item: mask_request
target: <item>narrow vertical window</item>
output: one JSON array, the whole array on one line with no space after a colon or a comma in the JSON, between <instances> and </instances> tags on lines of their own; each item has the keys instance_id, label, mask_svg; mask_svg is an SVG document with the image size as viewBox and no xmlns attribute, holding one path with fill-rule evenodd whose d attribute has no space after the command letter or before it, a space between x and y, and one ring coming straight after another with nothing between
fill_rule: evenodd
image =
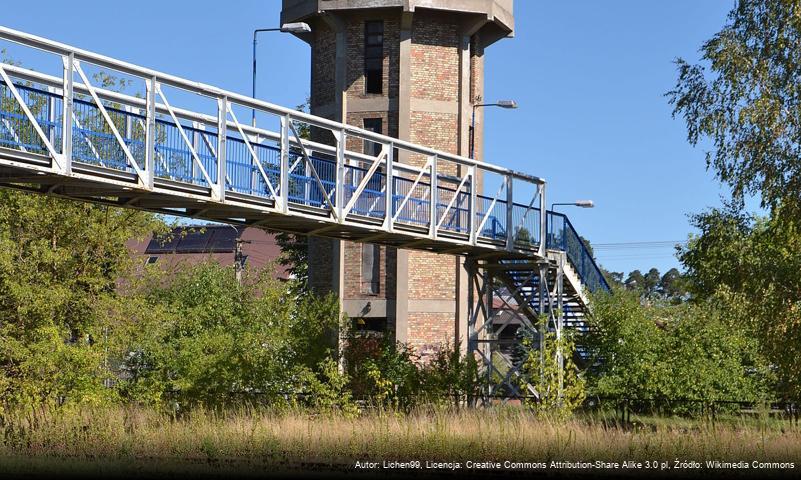
<instances>
[{"instance_id":1,"label":"narrow vertical window","mask_svg":"<svg viewBox=\"0 0 801 480\"><path fill-rule=\"evenodd\" d=\"M365 130L379 134L382 134L383 122L382 118L366 118L363 122L363 126ZM373 142L369 140L364 140L363 153L372 156L377 156L381 150L381 144L377 142Z\"/></svg>"},{"instance_id":2,"label":"narrow vertical window","mask_svg":"<svg viewBox=\"0 0 801 480\"><path fill-rule=\"evenodd\" d=\"M377 245L364 243L362 246L362 264L361 268L362 292L374 295L379 293L380 261L380 249Z\"/></svg>"},{"instance_id":3,"label":"narrow vertical window","mask_svg":"<svg viewBox=\"0 0 801 480\"><path fill-rule=\"evenodd\" d=\"M383 86L383 54L384 32L384 25L383 21L367 21L365 24L364 66L365 80L365 93L372 94L381 94Z\"/></svg>"}]
</instances>

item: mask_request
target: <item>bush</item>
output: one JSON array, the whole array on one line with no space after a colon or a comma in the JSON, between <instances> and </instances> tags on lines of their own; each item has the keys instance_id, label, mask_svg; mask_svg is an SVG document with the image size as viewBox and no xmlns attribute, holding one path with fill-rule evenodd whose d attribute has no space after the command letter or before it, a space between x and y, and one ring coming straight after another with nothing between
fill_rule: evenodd
<instances>
[{"instance_id":1,"label":"bush","mask_svg":"<svg viewBox=\"0 0 801 480\"><path fill-rule=\"evenodd\" d=\"M461 355L459 344L451 345L441 345L436 354L427 362L423 362L410 346L388 339L378 339L370 338L351 341L347 356L350 363L351 381L350 385L356 396L375 406L404 410L423 405L453 405L457 407L479 393L479 385L478 365L474 359Z\"/></svg>"},{"instance_id":2,"label":"bush","mask_svg":"<svg viewBox=\"0 0 801 480\"><path fill-rule=\"evenodd\" d=\"M571 330L564 329L561 338L557 339L556 334L550 331L546 331L542 351L535 349L529 349L523 367L524 376L532 383L539 397L537 401L531 405L540 415L551 418L565 419L571 415L573 411L581 405L585 397L585 379L578 374L578 369L574 361L575 347ZM540 321L540 328L545 328L547 317L543 317ZM530 339L523 339L524 345L531 345ZM560 369L559 354L562 358L562 364Z\"/></svg>"},{"instance_id":3,"label":"bush","mask_svg":"<svg viewBox=\"0 0 801 480\"><path fill-rule=\"evenodd\" d=\"M118 311L109 310L107 324L117 341L116 350L120 379L118 389L125 399L149 403L170 399L180 406L226 404L232 399L252 399L266 402L281 401L285 396L301 393L303 385L331 353L333 346L331 331L336 328L338 319L337 302L331 297L320 298L310 295L298 299L288 294L289 286L271 278L269 267L261 272L250 272L241 285L236 282L233 269L210 262L185 269L168 278L151 271L118 306Z\"/></svg>"},{"instance_id":4,"label":"bush","mask_svg":"<svg viewBox=\"0 0 801 480\"><path fill-rule=\"evenodd\" d=\"M666 400L680 400L665 408L670 412L699 413L704 404L685 401L710 401L731 400L757 402L765 399L769 391L771 375L767 364L759 353L757 341L740 325L725 316L712 304L668 306L642 306L635 294L617 290L613 295L598 295L593 300L592 330L587 339L589 350L595 354L595 363L588 371L588 383L592 395L635 400L654 400L666 406Z\"/></svg>"},{"instance_id":5,"label":"bush","mask_svg":"<svg viewBox=\"0 0 801 480\"><path fill-rule=\"evenodd\" d=\"M461 354L460 343L452 345L446 345L440 348L430 363L422 366L421 377L421 388L423 395L429 403L451 404L457 407L463 402L478 395L480 391L480 382L478 364L473 356L465 356Z\"/></svg>"},{"instance_id":6,"label":"bush","mask_svg":"<svg viewBox=\"0 0 801 480\"><path fill-rule=\"evenodd\" d=\"M103 304L112 296L118 278L127 274L131 265L131 257L125 243L133 238L140 238L164 225L150 214L11 191L1 190L0 195L0 403L7 405L74 402L95 404L113 400L113 393L102 385L110 376L103 345L105 333L96 320L103 314Z\"/></svg>"}]
</instances>

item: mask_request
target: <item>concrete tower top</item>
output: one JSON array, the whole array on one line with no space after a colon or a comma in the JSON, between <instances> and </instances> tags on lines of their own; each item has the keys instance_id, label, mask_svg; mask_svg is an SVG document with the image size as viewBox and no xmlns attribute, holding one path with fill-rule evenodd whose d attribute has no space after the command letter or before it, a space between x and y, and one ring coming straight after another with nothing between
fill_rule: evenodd
<instances>
[{"instance_id":1,"label":"concrete tower top","mask_svg":"<svg viewBox=\"0 0 801 480\"><path fill-rule=\"evenodd\" d=\"M281 24L285 23L302 21L327 12L333 13L345 10L388 8L402 8L404 12L414 12L417 8L452 12L456 12L485 19L487 23L495 26L497 30L496 38L511 37L514 33L513 0L282 0Z\"/></svg>"}]
</instances>

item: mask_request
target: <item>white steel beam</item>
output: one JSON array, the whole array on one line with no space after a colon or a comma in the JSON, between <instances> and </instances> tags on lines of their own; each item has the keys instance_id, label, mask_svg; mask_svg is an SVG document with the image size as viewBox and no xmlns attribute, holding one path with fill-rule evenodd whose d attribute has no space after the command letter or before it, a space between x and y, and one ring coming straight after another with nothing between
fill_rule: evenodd
<instances>
[{"instance_id":1,"label":"white steel beam","mask_svg":"<svg viewBox=\"0 0 801 480\"><path fill-rule=\"evenodd\" d=\"M0 75L26 116L48 152L51 156L57 171L64 171L64 166L63 156L55 150L48 137L43 131L37 120L15 86L11 81L3 66L4 64L0 63Z\"/></svg>"}]
</instances>

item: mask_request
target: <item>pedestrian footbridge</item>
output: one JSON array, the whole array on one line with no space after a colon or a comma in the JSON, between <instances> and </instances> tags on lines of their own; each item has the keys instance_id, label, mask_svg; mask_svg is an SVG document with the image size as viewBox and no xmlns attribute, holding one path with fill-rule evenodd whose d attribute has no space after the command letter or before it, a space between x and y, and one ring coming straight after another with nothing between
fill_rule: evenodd
<instances>
[{"instance_id":1,"label":"pedestrian footbridge","mask_svg":"<svg viewBox=\"0 0 801 480\"><path fill-rule=\"evenodd\" d=\"M583 330L588 293L609 287L567 216L546 211L546 182L541 178L392 138L76 48L0 26L0 39L39 56L50 56L53 71L35 71L25 67L25 56L0 63L0 187L191 218L463 256L472 275L469 347L483 362L497 387L488 393L518 396L538 393L521 385L519 364L502 349L502 331L507 328L536 330L536 320L545 314L558 335L564 325ZM107 87L99 71L125 78L137 93L126 94ZM514 311L515 321L498 321L498 311ZM252 124L240 122L255 111ZM503 298L500 309L492 299Z\"/></svg>"}]
</instances>

